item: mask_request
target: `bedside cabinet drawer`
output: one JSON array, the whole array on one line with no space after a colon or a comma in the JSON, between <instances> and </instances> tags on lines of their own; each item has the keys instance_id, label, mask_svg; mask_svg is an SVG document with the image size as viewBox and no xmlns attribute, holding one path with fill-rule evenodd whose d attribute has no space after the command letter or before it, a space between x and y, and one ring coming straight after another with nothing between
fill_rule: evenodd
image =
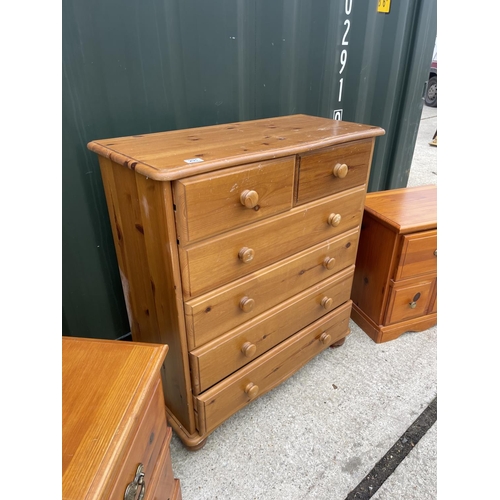
<instances>
[{"instance_id":1,"label":"bedside cabinet drawer","mask_svg":"<svg viewBox=\"0 0 500 500\"><path fill-rule=\"evenodd\" d=\"M110 498L122 498L129 484L133 482L139 465L142 464L144 475L144 481L147 486L154 475L153 472L157 463L164 442L167 435L166 417L162 387L159 380L142 419L139 425L137 433L133 439L119 475Z\"/></svg>"},{"instance_id":2,"label":"bedside cabinet drawer","mask_svg":"<svg viewBox=\"0 0 500 500\"><path fill-rule=\"evenodd\" d=\"M398 268L396 269L395 280L403 279L428 273L433 273L437 272L437 229L416 234L412 234L403 236L401 255Z\"/></svg>"},{"instance_id":3,"label":"bedside cabinet drawer","mask_svg":"<svg viewBox=\"0 0 500 500\"><path fill-rule=\"evenodd\" d=\"M360 225L362 215L365 192L362 186L308 205L296 208L267 220L252 225L185 248L179 247L179 253L184 294L185 298L196 296L256 271L320 242L337 236Z\"/></svg>"},{"instance_id":4,"label":"bedside cabinet drawer","mask_svg":"<svg viewBox=\"0 0 500 500\"><path fill-rule=\"evenodd\" d=\"M429 304L435 283L435 276L427 280L411 280L393 285L388 304L387 315L385 323L387 325L417 317L427 314Z\"/></svg>"},{"instance_id":5,"label":"bedside cabinet drawer","mask_svg":"<svg viewBox=\"0 0 500 500\"><path fill-rule=\"evenodd\" d=\"M346 304L299 332L256 360L227 378L195 399L195 404L198 410L198 422L199 432L209 432L233 414L256 398L264 394L288 378L317 354L348 334L350 313L352 302L348 300Z\"/></svg>"},{"instance_id":6,"label":"bedside cabinet drawer","mask_svg":"<svg viewBox=\"0 0 500 500\"><path fill-rule=\"evenodd\" d=\"M204 174L174 182L174 200L176 207L176 221L179 240L181 244L186 244L269 217L278 213L288 210L292 207L295 163L295 156L231 168L212 173Z\"/></svg>"},{"instance_id":7,"label":"bedside cabinet drawer","mask_svg":"<svg viewBox=\"0 0 500 500\"><path fill-rule=\"evenodd\" d=\"M221 288L185 302L186 325L190 349L198 347L224 333L257 316L313 285L333 276L340 271L354 264L359 233L357 228L347 232L336 238L328 240L307 250L274 264Z\"/></svg>"},{"instance_id":8,"label":"bedside cabinet drawer","mask_svg":"<svg viewBox=\"0 0 500 500\"><path fill-rule=\"evenodd\" d=\"M349 301L351 285L355 266L351 267L324 281L310 288L223 336L215 339L190 353L194 391L197 394L207 389L220 380L253 360L303 328L342 305Z\"/></svg>"},{"instance_id":9,"label":"bedside cabinet drawer","mask_svg":"<svg viewBox=\"0 0 500 500\"><path fill-rule=\"evenodd\" d=\"M366 183L374 141L370 140L357 141L328 148L306 154L300 155L300 164L297 194L297 201L298 205Z\"/></svg>"}]
</instances>

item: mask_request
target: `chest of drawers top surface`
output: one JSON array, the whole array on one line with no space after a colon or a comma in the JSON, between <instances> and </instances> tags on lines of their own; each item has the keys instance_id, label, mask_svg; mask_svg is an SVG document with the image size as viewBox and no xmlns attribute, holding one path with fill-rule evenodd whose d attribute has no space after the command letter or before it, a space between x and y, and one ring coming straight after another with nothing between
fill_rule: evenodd
<instances>
[{"instance_id":1,"label":"chest of drawers top surface","mask_svg":"<svg viewBox=\"0 0 500 500\"><path fill-rule=\"evenodd\" d=\"M141 344L126 342L62 337L62 457L63 499L107 498L113 486L109 481L117 478L130 450L131 443L138 431L139 422L146 409L160 378L160 369L168 350L168 345ZM166 431L166 423L159 428ZM123 492L127 483L123 483Z\"/></svg>"},{"instance_id":2,"label":"chest of drawers top surface","mask_svg":"<svg viewBox=\"0 0 500 500\"><path fill-rule=\"evenodd\" d=\"M428 229L432 229L437 227L437 189L436 185L428 185L411 188L403 188L386 191L375 192L367 194L365 202L365 211L372 214L388 225L394 228L401 234Z\"/></svg>"},{"instance_id":3,"label":"chest of drawers top surface","mask_svg":"<svg viewBox=\"0 0 500 500\"><path fill-rule=\"evenodd\" d=\"M240 164L299 153L348 141L383 135L385 131L379 127L304 115L292 115L286 116L241 122L109 139L96 140L89 143L89 149L154 180L173 180Z\"/></svg>"}]
</instances>

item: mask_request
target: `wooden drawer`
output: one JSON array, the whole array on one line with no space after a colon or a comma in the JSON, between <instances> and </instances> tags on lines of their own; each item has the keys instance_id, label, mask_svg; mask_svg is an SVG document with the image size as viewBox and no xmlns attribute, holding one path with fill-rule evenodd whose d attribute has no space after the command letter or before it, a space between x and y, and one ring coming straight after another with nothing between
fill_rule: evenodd
<instances>
[{"instance_id":1,"label":"wooden drawer","mask_svg":"<svg viewBox=\"0 0 500 500\"><path fill-rule=\"evenodd\" d=\"M289 211L272 218L191 246L187 248L179 247L179 253L183 286L185 297L196 296L242 277L327 239L332 238L359 225L362 217L365 187L358 187L340 194Z\"/></svg>"},{"instance_id":2,"label":"wooden drawer","mask_svg":"<svg viewBox=\"0 0 500 500\"><path fill-rule=\"evenodd\" d=\"M168 427L168 433L165 439L153 474L154 480L146 484L146 491L144 500L181 500L180 485L180 481L174 478L170 450L170 445L172 430Z\"/></svg>"},{"instance_id":3,"label":"wooden drawer","mask_svg":"<svg viewBox=\"0 0 500 500\"><path fill-rule=\"evenodd\" d=\"M403 279L428 273L437 273L437 230L432 230L424 232L406 235L403 236L401 255L395 275L395 280Z\"/></svg>"},{"instance_id":4,"label":"wooden drawer","mask_svg":"<svg viewBox=\"0 0 500 500\"><path fill-rule=\"evenodd\" d=\"M368 172L374 141L373 139L356 141L301 155L297 194L297 204L301 204L351 188L366 183L368 178Z\"/></svg>"},{"instance_id":5,"label":"wooden drawer","mask_svg":"<svg viewBox=\"0 0 500 500\"><path fill-rule=\"evenodd\" d=\"M175 182L173 186L176 209L176 222L179 241L183 245L232 229L254 222L292 208L295 162L295 155L289 157L226 169L213 173L199 175Z\"/></svg>"},{"instance_id":6,"label":"wooden drawer","mask_svg":"<svg viewBox=\"0 0 500 500\"><path fill-rule=\"evenodd\" d=\"M256 358L292 335L300 329L305 327L349 300L354 270L354 265L332 277L310 288L223 336L219 337L190 353L194 393L198 394Z\"/></svg>"},{"instance_id":7,"label":"wooden drawer","mask_svg":"<svg viewBox=\"0 0 500 500\"><path fill-rule=\"evenodd\" d=\"M288 378L317 354L336 341L347 335L352 301L348 302L331 313L296 334L218 384L194 399L198 412L198 427L200 433L208 433L233 414L245 406L257 397L264 394Z\"/></svg>"},{"instance_id":8,"label":"wooden drawer","mask_svg":"<svg viewBox=\"0 0 500 500\"><path fill-rule=\"evenodd\" d=\"M230 284L191 300L185 302L186 325L190 349L198 347L233 328L257 316L276 305L311 286L354 264L359 233L357 228L347 232L336 238L328 240L309 249L261 270Z\"/></svg>"},{"instance_id":9,"label":"wooden drawer","mask_svg":"<svg viewBox=\"0 0 500 500\"><path fill-rule=\"evenodd\" d=\"M435 283L436 276L432 276L427 279L415 279L397 283L392 286L389 298L386 320L384 324L388 325L407 320L427 314Z\"/></svg>"},{"instance_id":10,"label":"wooden drawer","mask_svg":"<svg viewBox=\"0 0 500 500\"><path fill-rule=\"evenodd\" d=\"M123 462L123 466L114 487L113 492L110 498L123 498L123 496L128 484L133 481L139 464L143 465L145 483L148 484L154 476L153 472L157 463L164 441L167 436L167 427L163 393L160 379L158 382L137 431L130 446L127 456Z\"/></svg>"}]
</instances>

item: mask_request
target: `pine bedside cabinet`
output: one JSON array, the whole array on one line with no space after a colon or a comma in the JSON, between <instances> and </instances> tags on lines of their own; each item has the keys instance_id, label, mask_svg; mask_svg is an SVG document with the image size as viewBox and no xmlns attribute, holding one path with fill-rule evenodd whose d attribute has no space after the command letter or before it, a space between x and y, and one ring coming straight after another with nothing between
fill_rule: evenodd
<instances>
[{"instance_id":1,"label":"pine bedside cabinet","mask_svg":"<svg viewBox=\"0 0 500 500\"><path fill-rule=\"evenodd\" d=\"M378 127L303 115L274 118L94 141L87 146L98 155L133 339L138 341L168 344L170 350L165 366L165 400L169 422L188 449L195 450L204 445L208 435L231 415L282 382L329 345L340 344L347 334L351 308L350 294L361 220L376 135L385 133Z\"/></svg>"},{"instance_id":2,"label":"pine bedside cabinet","mask_svg":"<svg viewBox=\"0 0 500 500\"><path fill-rule=\"evenodd\" d=\"M138 498L146 500L181 500L179 479L174 479L170 455L170 443L172 430L167 424L160 372L168 349L168 345L141 344L130 342L62 337L62 500L134 500Z\"/></svg>"},{"instance_id":3,"label":"pine bedside cabinet","mask_svg":"<svg viewBox=\"0 0 500 500\"><path fill-rule=\"evenodd\" d=\"M351 297L353 301L352 319L377 343L393 340L408 331L422 331L437 324L437 189L435 185L430 185L367 193Z\"/></svg>"}]
</instances>

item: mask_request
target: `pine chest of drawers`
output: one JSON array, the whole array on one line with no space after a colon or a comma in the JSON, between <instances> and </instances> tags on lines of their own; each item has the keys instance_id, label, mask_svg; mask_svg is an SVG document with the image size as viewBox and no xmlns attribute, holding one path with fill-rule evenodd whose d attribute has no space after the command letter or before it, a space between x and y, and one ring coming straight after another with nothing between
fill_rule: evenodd
<instances>
[{"instance_id":1,"label":"pine chest of drawers","mask_svg":"<svg viewBox=\"0 0 500 500\"><path fill-rule=\"evenodd\" d=\"M169 346L82 338L62 337L62 500L126 500L140 498L147 500L181 500L180 481L174 478L170 454L171 429L167 424L160 372Z\"/></svg>"},{"instance_id":2,"label":"pine chest of drawers","mask_svg":"<svg viewBox=\"0 0 500 500\"><path fill-rule=\"evenodd\" d=\"M165 372L165 400L170 423L187 447L198 449L214 429L239 409L285 380L319 352L346 337L351 308L350 296L358 239L375 139L384 133L382 128L303 115L289 116L90 142L88 148L98 154L133 340L168 344L170 349Z\"/></svg>"},{"instance_id":3,"label":"pine chest of drawers","mask_svg":"<svg viewBox=\"0 0 500 500\"><path fill-rule=\"evenodd\" d=\"M431 185L368 193L366 200L351 297L353 301L352 319L376 342L380 343L395 339L406 331L421 331L436 325L437 319L437 190L435 185Z\"/></svg>"}]
</instances>

